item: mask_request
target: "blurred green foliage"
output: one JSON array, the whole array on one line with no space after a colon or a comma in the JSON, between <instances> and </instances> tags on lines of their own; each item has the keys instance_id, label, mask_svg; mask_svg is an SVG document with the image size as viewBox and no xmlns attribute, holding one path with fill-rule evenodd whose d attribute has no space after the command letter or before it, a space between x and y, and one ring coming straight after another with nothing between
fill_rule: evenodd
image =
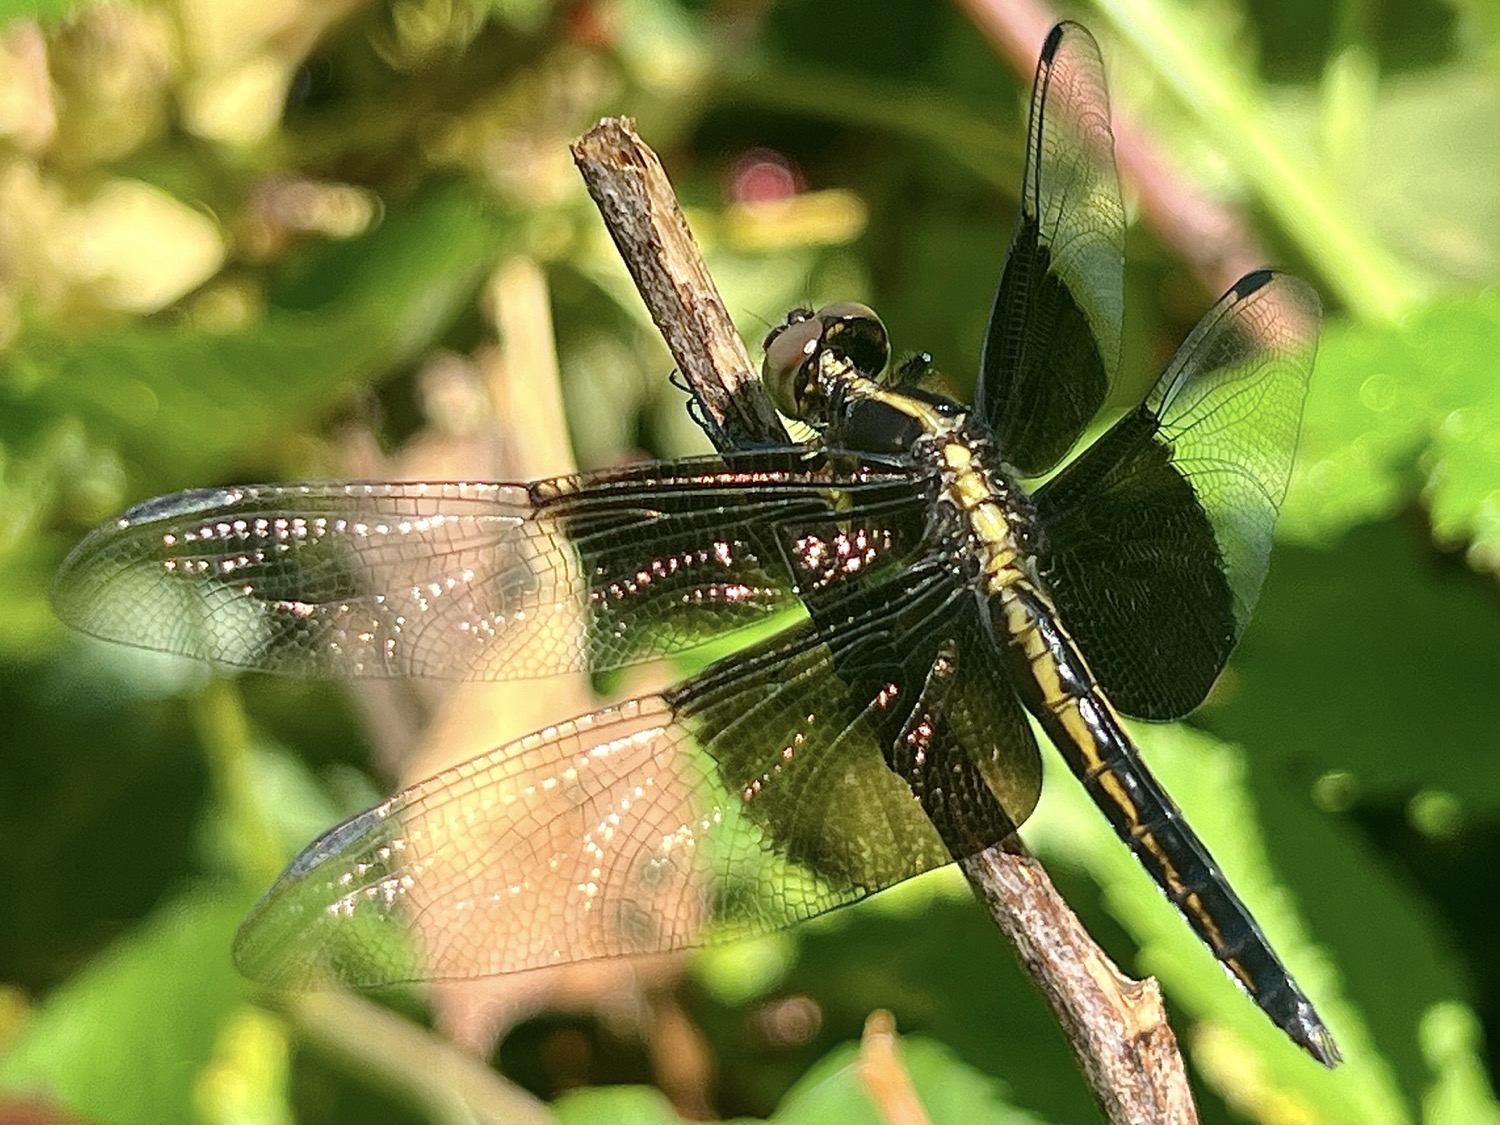
<instances>
[{"instance_id":1,"label":"blurred green foliage","mask_svg":"<svg viewBox=\"0 0 1500 1125\"><path fill-rule=\"evenodd\" d=\"M450 0L323 5L294 0L88 5L0 3L0 711L7 719L0 809L0 1110L109 1120L428 1119L509 1114L502 1079L438 1091L428 1054L399 1049L374 1018L317 1023L236 978L227 953L237 919L295 848L394 783L389 728L327 685L206 682L201 671L67 637L46 605L50 574L86 528L140 498L192 485L345 473L443 432L444 372L476 375L515 349L500 262L532 263L545 281L573 455L586 465L701 448L661 347L570 165L566 143L604 113L629 113L665 161L751 348L791 303L861 298L881 310L899 349L931 351L965 394L1016 199L1027 75L1009 69L957 6L898 3ZM1500 303L1500 20L1485 0L1313 4L1288 0L1100 0L1067 8L1102 40L1117 109L1166 153L1174 175L1209 196L1324 292L1330 309L1278 551L1256 620L1210 703L1191 725L1141 731L1150 759L1331 1023L1349 1061L1329 1074L1302 1057L1237 993L1060 770L1026 833L1093 932L1129 970L1159 975L1208 1120L1474 1121L1500 1118L1492 1090L1500 1031L1500 915L1491 898L1500 861L1500 670ZM709 951L686 970L544 1010L517 1004L496 1058L561 1120L635 1121L710 1113L792 1120L875 1120L853 1045L872 1009L893 1011L916 1092L937 1120L1089 1120L1097 1115L1050 1017L952 871L907 885L786 934ZM1141 388L1225 281L1174 259L1159 227L1131 228L1126 373ZM765 177L801 192L788 202L755 202Z\"/></svg>"}]
</instances>

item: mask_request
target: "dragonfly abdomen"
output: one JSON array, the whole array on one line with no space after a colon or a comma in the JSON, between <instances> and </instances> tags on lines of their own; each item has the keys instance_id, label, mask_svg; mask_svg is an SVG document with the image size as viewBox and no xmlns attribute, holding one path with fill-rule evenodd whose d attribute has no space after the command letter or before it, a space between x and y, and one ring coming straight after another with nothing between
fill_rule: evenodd
<instances>
[{"instance_id":1,"label":"dragonfly abdomen","mask_svg":"<svg viewBox=\"0 0 1500 1125\"><path fill-rule=\"evenodd\" d=\"M1168 794L1146 766L1116 712L1096 684L1076 646L1060 624L1048 599L1023 576L1006 584L991 582L991 620L997 641L1011 663L1022 699L1124 842L1217 959L1253 999L1288 1035L1328 1065L1340 1056L1331 1035L1278 958L1262 931Z\"/></svg>"}]
</instances>

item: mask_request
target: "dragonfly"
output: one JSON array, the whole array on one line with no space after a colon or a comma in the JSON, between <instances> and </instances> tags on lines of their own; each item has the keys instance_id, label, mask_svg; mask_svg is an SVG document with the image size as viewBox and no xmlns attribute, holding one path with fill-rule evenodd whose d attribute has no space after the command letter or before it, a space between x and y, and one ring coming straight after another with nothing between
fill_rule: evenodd
<instances>
[{"instance_id":1,"label":"dragonfly","mask_svg":"<svg viewBox=\"0 0 1500 1125\"><path fill-rule=\"evenodd\" d=\"M1322 312L1313 288L1270 269L1247 274L1212 307L1141 402L1073 453L1114 387L1120 352L1125 227L1100 49L1084 27L1063 22L1045 40L1032 89L1021 204L993 302L972 407L934 392L923 360L890 366L890 341L876 314L857 303L794 311L766 340L763 379L747 386L800 425L802 438L769 443L709 426L716 453L525 482L324 482L204 488L146 501L87 535L62 566L54 601L65 621L103 638L237 668L308 677L512 679L606 670L677 657L715 638L744 633L744 646L675 685L564 720L416 783L325 832L292 862L242 924L233 954L248 976L279 987L464 979L600 958L661 952L787 926L1006 841L1035 808L1041 785L1039 726L1131 851L1234 980L1295 1043L1329 1067L1340 1059L1333 1036L1139 752L1123 717L1175 721L1202 703L1246 626L1267 570L1273 527L1290 473Z\"/></svg>"}]
</instances>

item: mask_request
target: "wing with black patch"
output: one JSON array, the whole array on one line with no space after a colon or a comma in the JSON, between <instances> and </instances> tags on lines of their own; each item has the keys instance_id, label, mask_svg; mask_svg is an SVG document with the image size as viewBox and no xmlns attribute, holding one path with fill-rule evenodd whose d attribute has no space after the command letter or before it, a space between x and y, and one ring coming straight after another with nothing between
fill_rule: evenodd
<instances>
[{"instance_id":1,"label":"wing with black patch","mask_svg":"<svg viewBox=\"0 0 1500 1125\"><path fill-rule=\"evenodd\" d=\"M196 490L147 502L94 531L70 555L57 579L53 599L63 620L107 639L227 665L301 676L417 676L453 679L517 679L573 670L599 670L673 654L735 628L757 623L825 590L910 558L920 547L935 483L932 472L825 452L783 450L634 465L530 483L311 483Z\"/></svg>"},{"instance_id":2,"label":"wing with black patch","mask_svg":"<svg viewBox=\"0 0 1500 1125\"><path fill-rule=\"evenodd\" d=\"M997 290L983 347L975 410L999 439L1002 456L1024 476L1038 475L1057 463L1072 447L1105 400L1118 363L1123 305L1124 216L1115 164L1103 65L1093 36L1076 23L1057 24L1044 45L1033 86L1021 204Z\"/></svg>"},{"instance_id":3,"label":"wing with black patch","mask_svg":"<svg viewBox=\"0 0 1500 1125\"><path fill-rule=\"evenodd\" d=\"M265 895L236 938L236 959L247 974L272 984L300 987L330 976L362 987L415 979L459 979L617 955L657 952L786 926L997 842L1031 811L1041 782L1037 746L978 623L972 597L941 567L928 565L824 603L827 614L717 664L684 685L556 725L418 783L316 840Z\"/></svg>"},{"instance_id":4,"label":"wing with black patch","mask_svg":"<svg viewBox=\"0 0 1500 1125\"><path fill-rule=\"evenodd\" d=\"M1184 716L1203 700L1249 620L1266 572L1275 519L1290 473L1322 312L1314 289L1290 275L1259 270L1234 285L1197 326L1141 406L1125 416L1035 495L1036 512L1046 531L1042 567L1055 602L1096 677L1117 707L1139 718L1166 720Z\"/></svg>"}]
</instances>

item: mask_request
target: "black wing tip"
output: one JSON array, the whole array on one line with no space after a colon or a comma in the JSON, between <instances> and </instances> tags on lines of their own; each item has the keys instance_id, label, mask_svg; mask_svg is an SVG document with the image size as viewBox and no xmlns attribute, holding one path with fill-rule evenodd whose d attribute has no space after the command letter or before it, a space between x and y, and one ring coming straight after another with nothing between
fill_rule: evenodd
<instances>
[{"instance_id":1,"label":"black wing tip","mask_svg":"<svg viewBox=\"0 0 1500 1125\"><path fill-rule=\"evenodd\" d=\"M1312 285L1298 276L1280 269L1271 267L1262 267L1247 273L1231 286L1228 294L1242 299L1252 295L1274 282L1286 286L1293 286L1309 293L1315 300L1318 294Z\"/></svg>"},{"instance_id":2,"label":"black wing tip","mask_svg":"<svg viewBox=\"0 0 1500 1125\"><path fill-rule=\"evenodd\" d=\"M1280 271L1269 268L1262 268L1250 272L1241 277L1231 288L1230 292L1238 299L1244 299L1263 288L1281 275Z\"/></svg>"},{"instance_id":3,"label":"black wing tip","mask_svg":"<svg viewBox=\"0 0 1500 1125\"><path fill-rule=\"evenodd\" d=\"M1276 268L1264 267L1245 274L1227 292L1224 299L1239 302L1248 299L1274 283L1278 285L1278 298L1287 301L1287 311L1298 310L1312 322L1312 335L1316 334L1323 312L1322 300L1315 287L1301 277Z\"/></svg>"},{"instance_id":4,"label":"black wing tip","mask_svg":"<svg viewBox=\"0 0 1500 1125\"><path fill-rule=\"evenodd\" d=\"M1097 44L1091 32L1082 23L1072 20L1062 20L1053 25L1049 31L1040 53L1040 61L1043 66L1052 63L1065 37L1083 38L1086 42Z\"/></svg>"},{"instance_id":5,"label":"black wing tip","mask_svg":"<svg viewBox=\"0 0 1500 1125\"><path fill-rule=\"evenodd\" d=\"M251 486L220 486L189 489L148 499L129 508L113 521L120 527L201 515L236 505L254 490Z\"/></svg>"},{"instance_id":6,"label":"black wing tip","mask_svg":"<svg viewBox=\"0 0 1500 1125\"><path fill-rule=\"evenodd\" d=\"M1073 28L1083 29L1081 25L1071 21L1059 21L1050 29L1042 47L1039 60L1042 65L1047 65L1052 62L1061 44L1063 37Z\"/></svg>"}]
</instances>

